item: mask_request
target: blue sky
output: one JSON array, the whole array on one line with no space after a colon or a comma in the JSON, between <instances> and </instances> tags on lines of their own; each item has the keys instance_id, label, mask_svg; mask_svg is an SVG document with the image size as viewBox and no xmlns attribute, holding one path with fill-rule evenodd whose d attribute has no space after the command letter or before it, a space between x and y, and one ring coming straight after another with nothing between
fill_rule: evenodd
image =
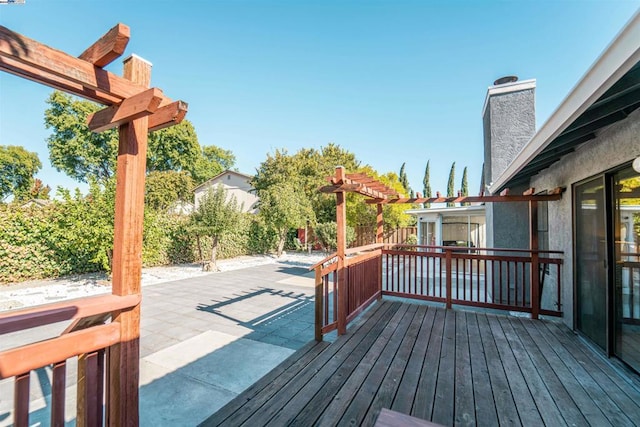
<instances>
[{"instance_id":1,"label":"blue sky","mask_svg":"<svg viewBox=\"0 0 640 427\"><path fill-rule=\"evenodd\" d=\"M26 4L0 6L0 24L50 46L77 55L118 22L131 26L131 39L125 56L133 52L153 62L152 86L160 87L169 97L189 102L188 119L194 123L201 145L214 144L235 152L239 171L251 174L274 149L285 148L292 153L303 147L320 147L332 141L355 153L358 158L380 172L395 171L405 162L411 186L420 192L426 161L431 160L431 187L444 193L451 163L456 160L456 186L460 185L463 167L468 166L470 193L478 192L482 162L482 131L481 112L488 85L505 74L537 79L537 125L538 129L638 8L640 0L614 1L357 1L252 0L238 1L75 1L27 0ZM43 117L49 88L0 72L0 145L21 145L39 154L44 169L37 175L48 185L72 188L80 185L52 168L49 161ZM107 67L120 75L121 60Z\"/></svg>"}]
</instances>

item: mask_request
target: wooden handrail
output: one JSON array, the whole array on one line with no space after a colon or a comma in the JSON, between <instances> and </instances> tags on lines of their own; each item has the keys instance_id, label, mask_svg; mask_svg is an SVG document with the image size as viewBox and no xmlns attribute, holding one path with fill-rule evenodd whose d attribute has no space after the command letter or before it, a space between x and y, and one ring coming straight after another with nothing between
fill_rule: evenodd
<instances>
[{"instance_id":1,"label":"wooden handrail","mask_svg":"<svg viewBox=\"0 0 640 427\"><path fill-rule=\"evenodd\" d=\"M361 252L371 251L383 248L386 244L379 243L370 244L358 247L350 248L345 250L345 255L349 255ZM313 265L309 267L309 271L313 270L329 261L334 258L338 256L337 252L334 252Z\"/></svg>"},{"instance_id":2,"label":"wooden handrail","mask_svg":"<svg viewBox=\"0 0 640 427\"><path fill-rule=\"evenodd\" d=\"M309 271L313 270L331 260L332 259L337 257L337 253L335 252L331 254L324 258L320 261L314 264L308 269Z\"/></svg>"},{"instance_id":3,"label":"wooden handrail","mask_svg":"<svg viewBox=\"0 0 640 427\"><path fill-rule=\"evenodd\" d=\"M378 248L378 250L373 251L362 254L354 257L348 258L345 261L345 268L352 265L365 261L369 259L378 257L382 254L382 250Z\"/></svg>"},{"instance_id":4,"label":"wooden handrail","mask_svg":"<svg viewBox=\"0 0 640 427\"><path fill-rule=\"evenodd\" d=\"M370 244L362 246L350 248L345 250L345 255L348 255L356 253L370 251L383 248L386 245L382 243L372 243L374 244Z\"/></svg>"},{"instance_id":5,"label":"wooden handrail","mask_svg":"<svg viewBox=\"0 0 640 427\"><path fill-rule=\"evenodd\" d=\"M0 335L63 321L81 318L114 311L125 310L139 304L141 300L141 294L122 296L108 294L71 300L5 312L0 314Z\"/></svg>"},{"instance_id":6,"label":"wooden handrail","mask_svg":"<svg viewBox=\"0 0 640 427\"><path fill-rule=\"evenodd\" d=\"M81 354L88 353L114 345L120 341L120 326L117 322L96 326L43 341L0 352L0 380L25 373Z\"/></svg>"},{"instance_id":7,"label":"wooden handrail","mask_svg":"<svg viewBox=\"0 0 640 427\"><path fill-rule=\"evenodd\" d=\"M468 246L446 246L424 245L395 244L384 244L385 248L390 249L402 247L449 250L457 250L461 251L466 250L485 251L500 252L508 252L529 253L533 252L543 254L553 254L564 255L564 251L552 250L537 250L533 251L529 249L518 249L496 248L466 247Z\"/></svg>"}]
</instances>

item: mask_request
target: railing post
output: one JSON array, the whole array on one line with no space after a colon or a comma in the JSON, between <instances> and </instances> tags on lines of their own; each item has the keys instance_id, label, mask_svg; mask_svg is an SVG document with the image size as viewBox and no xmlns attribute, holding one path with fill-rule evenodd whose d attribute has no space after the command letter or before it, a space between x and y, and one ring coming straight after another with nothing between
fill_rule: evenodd
<instances>
[{"instance_id":1,"label":"railing post","mask_svg":"<svg viewBox=\"0 0 640 427\"><path fill-rule=\"evenodd\" d=\"M323 341L323 336L322 331L323 323L324 296L323 289L323 280L321 271L322 269L322 264L315 268L315 340L319 342Z\"/></svg>"},{"instance_id":2,"label":"railing post","mask_svg":"<svg viewBox=\"0 0 640 427\"><path fill-rule=\"evenodd\" d=\"M377 268L378 268L378 272L377 276L378 282L377 286L379 294L377 298L379 302L382 298L382 284L383 282L382 277L382 273L383 269L382 268L383 256L384 254L382 248L380 251L380 255L378 259Z\"/></svg>"},{"instance_id":3,"label":"railing post","mask_svg":"<svg viewBox=\"0 0 640 427\"><path fill-rule=\"evenodd\" d=\"M530 297L531 303L531 319L539 319L540 303L539 280L539 255L537 251L531 253L531 263L530 278L531 284L530 289L531 293Z\"/></svg>"},{"instance_id":4,"label":"railing post","mask_svg":"<svg viewBox=\"0 0 640 427\"><path fill-rule=\"evenodd\" d=\"M346 334L347 312L347 286L345 274L346 230L346 200L344 191L340 191L336 193L336 214L337 234L336 238L337 254L337 268L338 284L337 288L338 296L337 321L338 335ZM336 169L336 174L335 178L336 182L343 182L345 175L345 168L339 165Z\"/></svg>"},{"instance_id":5,"label":"railing post","mask_svg":"<svg viewBox=\"0 0 640 427\"><path fill-rule=\"evenodd\" d=\"M530 279L531 319L538 319L540 308L539 273L538 232L537 234L538 216L538 202L533 200L529 202L530 230L530 244L531 256Z\"/></svg>"},{"instance_id":6,"label":"railing post","mask_svg":"<svg viewBox=\"0 0 640 427\"><path fill-rule=\"evenodd\" d=\"M446 247L445 252L446 276L446 308L451 310L452 306L452 250Z\"/></svg>"}]
</instances>

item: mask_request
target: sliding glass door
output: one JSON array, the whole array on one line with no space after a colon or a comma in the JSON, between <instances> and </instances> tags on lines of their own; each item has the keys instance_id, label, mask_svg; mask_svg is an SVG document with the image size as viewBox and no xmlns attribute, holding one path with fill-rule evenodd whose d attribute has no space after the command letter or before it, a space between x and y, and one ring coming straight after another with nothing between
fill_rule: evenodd
<instances>
[{"instance_id":1,"label":"sliding glass door","mask_svg":"<svg viewBox=\"0 0 640 427\"><path fill-rule=\"evenodd\" d=\"M615 272L614 277L615 287L614 297L615 311L614 354L640 372L640 252L639 248L640 238L640 174L631 168L626 168L614 174L612 178L614 235Z\"/></svg>"},{"instance_id":2,"label":"sliding glass door","mask_svg":"<svg viewBox=\"0 0 640 427\"><path fill-rule=\"evenodd\" d=\"M585 335L604 350L607 351L607 303L606 234L605 189L603 176L574 187L575 212L576 276L576 327Z\"/></svg>"}]
</instances>

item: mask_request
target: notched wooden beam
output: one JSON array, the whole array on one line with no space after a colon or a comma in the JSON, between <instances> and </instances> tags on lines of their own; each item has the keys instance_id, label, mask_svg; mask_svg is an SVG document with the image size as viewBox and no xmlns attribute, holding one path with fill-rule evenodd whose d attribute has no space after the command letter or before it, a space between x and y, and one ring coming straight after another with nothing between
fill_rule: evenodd
<instances>
[{"instance_id":1,"label":"notched wooden beam","mask_svg":"<svg viewBox=\"0 0 640 427\"><path fill-rule=\"evenodd\" d=\"M130 31L129 27L119 22L116 26L111 29L97 41L77 57L91 63L96 66L101 68L107 65L119 57L123 54L130 39Z\"/></svg>"},{"instance_id":2,"label":"notched wooden beam","mask_svg":"<svg viewBox=\"0 0 640 427\"><path fill-rule=\"evenodd\" d=\"M111 106L92 114L87 117L88 128L94 132L101 132L110 129L139 118L144 117L156 112L164 97L161 90L157 88L152 88L124 100L119 104Z\"/></svg>"},{"instance_id":3,"label":"notched wooden beam","mask_svg":"<svg viewBox=\"0 0 640 427\"><path fill-rule=\"evenodd\" d=\"M160 107L156 112L149 116L148 128L150 132L155 131L178 124L183 120L186 115L188 108L188 104L183 101L176 101L167 105Z\"/></svg>"}]
</instances>

